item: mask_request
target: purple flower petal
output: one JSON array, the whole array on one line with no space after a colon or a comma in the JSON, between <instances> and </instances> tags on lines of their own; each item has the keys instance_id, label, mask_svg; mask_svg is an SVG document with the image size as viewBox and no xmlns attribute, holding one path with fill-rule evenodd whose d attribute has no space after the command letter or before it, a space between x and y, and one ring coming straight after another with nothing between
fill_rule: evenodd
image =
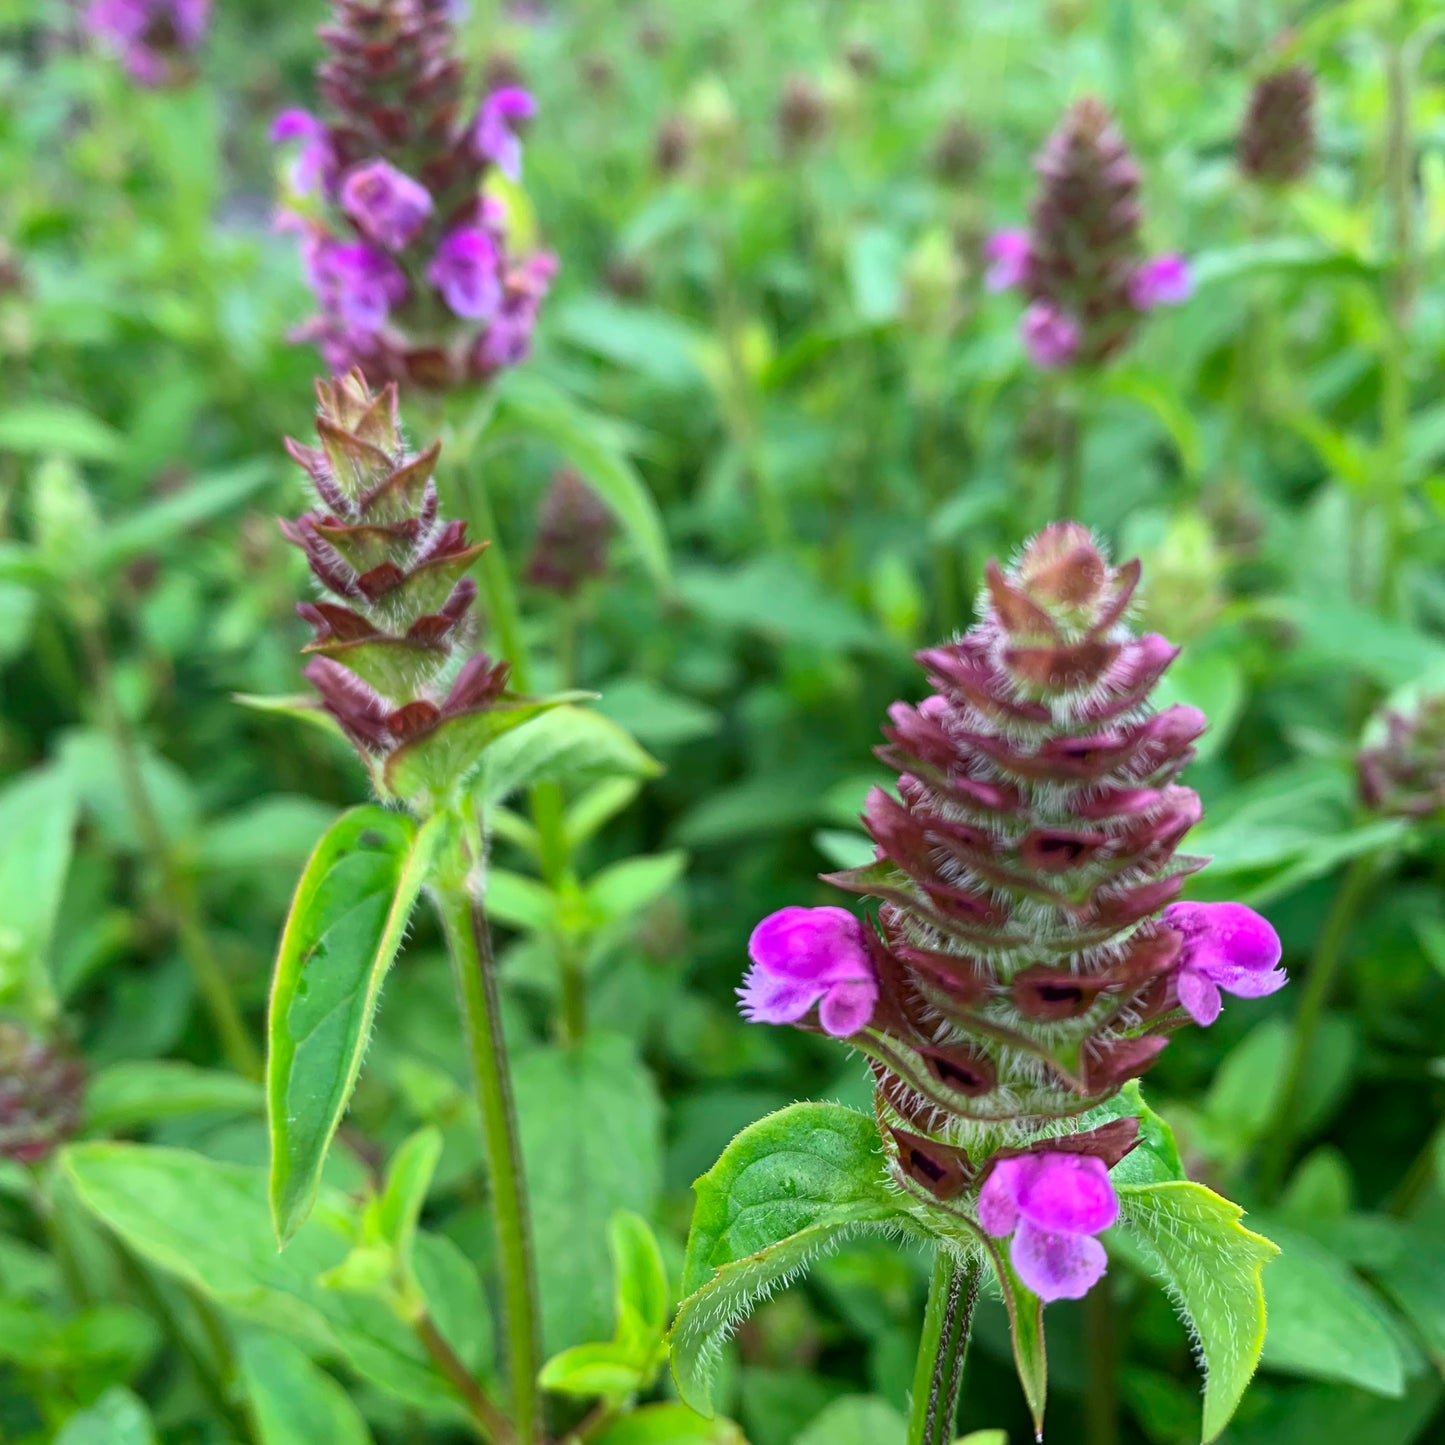
<instances>
[{"instance_id":1,"label":"purple flower petal","mask_svg":"<svg viewBox=\"0 0 1445 1445\"><path fill-rule=\"evenodd\" d=\"M516 131L518 125L532 118L536 112L536 103L529 92L519 87L505 87L492 93L484 101L476 123L473 139L476 151L480 158L496 166L499 171L513 181L520 179L522 155L520 139Z\"/></svg>"},{"instance_id":2,"label":"purple flower petal","mask_svg":"<svg viewBox=\"0 0 1445 1445\"><path fill-rule=\"evenodd\" d=\"M990 263L985 273L984 281L985 289L994 292L1010 289L1023 284L1027 277L1030 260L1031 244L1029 233L1021 229L1005 229L994 232L987 240L984 247L985 257Z\"/></svg>"},{"instance_id":3,"label":"purple flower petal","mask_svg":"<svg viewBox=\"0 0 1445 1445\"><path fill-rule=\"evenodd\" d=\"M1130 301L1139 311L1147 311L1157 306L1182 304L1193 294L1193 279L1191 267L1185 257L1170 253L1151 258L1140 265L1129 280Z\"/></svg>"},{"instance_id":4,"label":"purple flower petal","mask_svg":"<svg viewBox=\"0 0 1445 1445\"><path fill-rule=\"evenodd\" d=\"M1010 1234L1017 1226L1020 1218L1015 1196L1018 1170L1021 1162L1018 1158L1007 1158L997 1162L989 1174L978 1196L977 1207L980 1225L990 1236L1001 1237Z\"/></svg>"},{"instance_id":5,"label":"purple flower petal","mask_svg":"<svg viewBox=\"0 0 1445 1445\"><path fill-rule=\"evenodd\" d=\"M1197 1024L1208 1027L1217 1019L1222 1009L1222 996L1218 986L1201 973L1193 970L1183 970L1177 975L1176 986L1180 1003Z\"/></svg>"},{"instance_id":6,"label":"purple flower petal","mask_svg":"<svg viewBox=\"0 0 1445 1445\"><path fill-rule=\"evenodd\" d=\"M877 1002L878 986L866 948L862 924L844 909L787 907L758 923L748 943L752 965L739 991L741 1009L749 1020L768 1023L797 1023L815 1003L820 1005L819 1021L826 1033L845 1038L866 1026Z\"/></svg>"},{"instance_id":7,"label":"purple flower petal","mask_svg":"<svg viewBox=\"0 0 1445 1445\"><path fill-rule=\"evenodd\" d=\"M413 240L426 223L434 208L433 199L425 187L383 160L376 159L351 169L342 186L341 199L343 208L368 238L393 251L400 251Z\"/></svg>"},{"instance_id":8,"label":"purple flower petal","mask_svg":"<svg viewBox=\"0 0 1445 1445\"><path fill-rule=\"evenodd\" d=\"M1118 1204L1104 1162L1096 1157L1058 1151L1041 1151L1022 1156L1015 1180L1015 1198L1021 1217L1042 1229L1092 1234L1111 1226L1118 1217Z\"/></svg>"},{"instance_id":9,"label":"purple flower petal","mask_svg":"<svg viewBox=\"0 0 1445 1445\"><path fill-rule=\"evenodd\" d=\"M1042 1229L1024 1219L1015 1231L1010 1251L1011 1261L1023 1282L1044 1301L1082 1298L1103 1275L1107 1265L1107 1255L1103 1245L1089 1234Z\"/></svg>"},{"instance_id":10,"label":"purple flower petal","mask_svg":"<svg viewBox=\"0 0 1445 1445\"><path fill-rule=\"evenodd\" d=\"M428 278L441 294L449 307L457 316L470 320L483 320L496 313L502 301L502 284L499 272L500 253L491 236L481 229L466 227L452 231L444 238L428 268Z\"/></svg>"},{"instance_id":11,"label":"purple flower petal","mask_svg":"<svg viewBox=\"0 0 1445 1445\"><path fill-rule=\"evenodd\" d=\"M1025 312L1020 323L1021 335L1032 362L1041 370L1053 370L1068 364L1077 352L1081 340L1078 326L1071 319L1048 302L1035 302Z\"/></svg>"},{"instance_id":12,"label":"purple flower petal","mask_svg":"<svg viewBox=\"0 0 1445 1445\"><path fill-rule=\"evenodd\" d=\"M317 118L304 110L290 109L280 113L272 123L271 141L280 144L302 141L290 173L290 183L293 190L300 195L310 194L333 173L336 167L335 156L328 128Z\"/></svg>"}]
</instances>

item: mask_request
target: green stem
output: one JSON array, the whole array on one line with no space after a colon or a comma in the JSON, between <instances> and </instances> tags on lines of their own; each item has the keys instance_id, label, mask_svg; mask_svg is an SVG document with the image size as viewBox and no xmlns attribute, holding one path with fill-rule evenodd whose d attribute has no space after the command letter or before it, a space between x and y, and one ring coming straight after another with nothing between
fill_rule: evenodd
<instances>
[{"instance_id":1,"label":"green stem","mask_svg":"<svg viewBox=\"0 0 1445 1445\"><path fill-rule=\"evenodd\" d=\"M488 923L473 881L480 872L480 838L469 823L463 843L464 855L454 876L437 884L434 899L446 935L476 1095L481 1113L491 1183L515 1431L520 1445L535 1445L540 1424L536 1380L540 1362L538 1295L519 1134Z\"/></svg>"},{"instance_id":2,"label":"green stem","mask_svg":"<svg viewBox=\"0 0 1445 1445\"><path fill-rule=\"evenodd\" d=\"M1397 1218L1408 1218L1413 1212L1415 1206L1437 1176L1437 1158L1445 1147L1445 1121L1428 1135L1423 1148L1418 1152L1401 1181L1390 1204L1390 1213Z\"/></svg>"},{"instance_id":3,"label":"green stem","mask_svg":"<svg viewBox=\"0 0 1445 1445\"><path fill-rule=\"evenodd\" d=\"M76 621L104 728L115 753L120 779L143 851L161 883L157 903L177 939L229 1063L237 1071L254 1079L262 1076L262 1058L247 1029L228 977L210 944L191 877L183 869L159 819L144 776L135 739L116 692L112 667L94 600L84 596L75 606Z\"/></svg>"},{"instance_id":4,"label":"green stem","mask_svg":"<svg viewBox=\"0 0 1445 1445\"><path fill-rule=\"evenodd\" d=\"M1389 281L1389 302L1381 364L1380 504L1383 523L1383 552L1378 584L1378 603L1382 611L1392 614L1398 603L1398 571L1406 531L1407 489L1405 437L1408 412L1409 321L1415 291L1413 151L1410 134L1410 63L1403 40L1388 45L1385 64L1387 106L1384 169L1391 228L1392 269Z\"/></svg>"},{"instance_id":5,"label":"green stem","mask_svg":"<svg viewBox=\"0 0 1445 1445\"><path fill-rule=\"evenodd\" d=\"M1084 1297L1083 1307L1088 1365L1088 1379L1084 1400L1085 1445L1119 1445L1117 1306L1111 1286L1112 1276L1107 1273Z\"/></svg>"},{"instance_id":6,"label":"green stem","mask_svg":"<svg viewBox=\"0 0 1445 1445\"><path fill-rule=\"evenodd\" d=\"M952 1442L974 1307L982 1272L976 1260L963 1266L950 1251L940 1246L935 1255L913 1383L907 1438L908 1445L947 1445Z\"/></svg>"},{"instance_id":7,"label":"green stem","mask_svg":"<svg viewBox=\"0 0 1445 1445\"><path fill-rule=\"evenodd\" d=\"M465 1404L472 1424L479 1437L491 1445L505 1445L513 1439L512 1426L478 1381L474 1377L426 1312L422 1311L413 1322L413 1330L429 1357L451 1384Z\"/></svg>"},{"instance_id":8,"label":"green stem","mask_svg":"<svg viewBox=\"0 0 1445 1445\"><path fill-rule=\"evenodd\" d=\"M1274 1116L1266 1136L1265 1153L1260 1166L1259 1187L1267 1202L1279 1196L1293 1154L1299 1117L1305 1098L1307 1077L1316 1036L1333 989L1349 934L1376 874L1375 859L1365 854L1353 860L1326 917L1307 978L1294 1028L1292 1048Z\"/></svg>"},{"instance_id":9,"label":"green stem","mask_svg":"<svg viewBox=\"0 0 1445 1445\"><path fill-rule=\"evenodd\" d=\"M944 471L943 450L940 444L940 407L931 399L920 399L921 469L929 515L925 524L930 530L949 496L949 481ZM955 545L947 541L931 543L931 558L934 581L934 604L937 630L940 635L951 635L963 622L959 590L959 571Z\"/></svg>"},{"instance_id":10,"label":"green stem","mask_svg":"<svg viewBox=\"0 0 1445 1445\"><path fill-rule=\"evenodd\" d=\"M1070 393L1060 397L1056 444L1059 468L1059 484L1058 501L1055 521L1076 520L1082 497L1082 460L1083 446L1081 418L1076 398Z\"/></svg>"}]
</instances>

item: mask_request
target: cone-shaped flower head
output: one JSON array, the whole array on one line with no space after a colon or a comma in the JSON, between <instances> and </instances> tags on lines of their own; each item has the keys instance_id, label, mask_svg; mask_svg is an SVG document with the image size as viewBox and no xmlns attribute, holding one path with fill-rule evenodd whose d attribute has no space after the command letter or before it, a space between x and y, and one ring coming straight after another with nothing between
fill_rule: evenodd
<instances>
[{"instance_id":1,"label":"cone-shaped flower head","mask_svg":"<svg viewBox=\"0 0 1445 1445\"><path fill-rule=\"evenodd\" d=\"M1030 302L1021 321L1021 333L1032 362L1041 369L1102 364L1128 346L1142 312L1188 299L1192 285L1187 261L1173 254L1146 259L1140 238L1139 168L1105 105L1087 97L1071 107L1034 162L1039 182L1028 231L1013 229L996 232L985 247L989 289L1019 288Z\"/></svg>"},{"instance_id":2,"label":"cone-shaped flower head","mask_svg":"<svg viewBox=\"0 0 1445 1445\"><path fill-rule=\"evenodd\" d=\"M321 31L329 53L318 71L326 112L284 111L273 124L273 140L291 149L293 204L279 223L300 236L306 273L320 311L297 335L317 342L327 363L337 374L358 365L375 384L397 379L440 390L489 375L524 358L557 262L546 253L520 258L510 252L504 209L482 191L492 169L515 181L521 172L521 129L536 111L531 95L515 85L500 86L469 108L455 46L450 5L441 0L336 0L332 22Z\"/></svg>"},{"instance_id":3,"label":"cone-shaped flower head","mask_svg":"<svg viewBox=\"0 0 1445 1445\"><path fill-rule=\"evenodd\" d=\"M84 1072L78 1060L56 1048L43 1044L18 1024L0 1021L0 1157L31 1165L46 1157L74 1133L80 1121L84 1089Z\"/></svg>"},{"instance_id":4,"label":"cone-shaped flower head","mask_svg":"<svg viewBox=\"0 0 1445 1445\"><path fill-rule=\"evenodd\" d=\"M93 0L83 12L83 22L88 32L116 53L133 79L144 86L157 87L179 84L193 76L193 57L204 39L210 12L210 0Z\"/></svg>"},{"instance_id":5,"label":"cone-shaped flower head","mask_svg":"<svg viewBox=\"0 0 1445 1445\"><path fill-rule=\"evenodd\" d=\"M585 581L605 575L608 564L608 543L612 528L610 512L574 468L563 468L557 473L539 508L537 536L525 570L526 579L534 586L566 596L574 595Z\"/></svg>"},{"instance_id":6,"label":"cone-shaped flower head","mask_svg":"<svg viewBox=\"0 0 1445 1445\"><path fill-rule=\"evenodd\" d=\"M478 588L467 574L486 544L468 544L464 522L441 520L434 471L440 444L416 453L402 438L395 384L375 394L358 371L318 386L317 448L288 440L288 451L309 475L315 507L281 529L304 552L323 597L299 604L298 611L315 629L306 673L328 711L368 762L379 794L409 801L442 799L463 781L492 737L537 710L505 690L508 666L471 649L470 610Z\"/></svg>"},{"instance_id":7,"label":"cone-shaped flower head","mask_svg":"<svg viewBox=\"0 0 1445 1445\"><path fill-rule=\"evenodd\" d=\"M1362 751L1358 759L1358 775L1361 795L1368 807L1394 816L1425 818L1445 811L1445 693L1424 696L1409 711L1387 710L1377 726L1383 735L1378 743Z\"/></svg>"},{"instance_id":8,"label":"cone-shaped flower head","mask_svg":"<svg viewBox=\"0 0 1445 1445\"><path fill-rule=\"evenodd\" d=\"M1255 997L1283 985L1278 938L1263 918L1238 905L1176 904L1183 880L1205 862L1175 851L1201 814L1197 794L1177 781L1206 719L1190 706L1152 707L1149 695L1177 651L1160 635L1135 633L1126 617L1140 575L1137 562L1114 568L1086 528L1061 522L1035 536L1012 567L990 566L978 624L957 640L920 654L934 692L917 705L895 704L879 756L899 774L896 794L875 788L863 817L878 859L828 880L879 902L876 927L838 909L785 909L756 928L742 999L749 1018L843 1034L871 1060L894 1180L921 1199L968 1203L987 1234L1009 1235L1018 1272L1043 1299L1081 1295L1103 1270L1103 1252L1092 1238L1115 1217L1107 1170L1133 1143L1136 1123L1124 1118L1082 1131L1076 1120L1152 1064L1171 1031L1190 1016L1207 1023L1219 1013L1219 990Z\"/></svg>"},{"instance_id":9,"label":"cone-shaped flower head","mask_svg":"<svg viewBox=\"0 0 1445 1445\"><path fill-rule=\"evenodd\" d=\"M1262 77L1253 88L1236 147L1240 171L1253 180L1276 185L1286 185L1303 179L1313 163L1317 143L1315 117L1316 81L1313 72L1304 65L1295 65Z\"/></svg>"},{"instance_id":10,"label":"cone-shaped flower head","mask_svg":"<svg viewBox=\"0 0 1445 1445\"><path fill-rule=\"evenodd\" d=\"M821 89L810 77L800 74L787 76L777 104L776 127L784 154L794 155L806 149L826 134L830 120L829 104Z\"/></svg>"}]
</instances>

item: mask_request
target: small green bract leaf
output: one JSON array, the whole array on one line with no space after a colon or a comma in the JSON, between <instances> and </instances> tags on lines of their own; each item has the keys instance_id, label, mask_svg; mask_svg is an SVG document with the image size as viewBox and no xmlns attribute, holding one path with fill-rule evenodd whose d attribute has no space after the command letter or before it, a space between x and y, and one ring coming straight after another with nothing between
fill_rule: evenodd
<instances>
[{"instance_id":1,"label":"small green bract leaf","mask_svg":"<svg viewBox=\"0 0 1445 1445\"><path fill-rule=\"evenodd\" d=\"M1273 1243L1241 1226L1242 1209L1201 1185L1183 1180L1117 1187L1121 1215L1150 1258L1156 1272L1197 1340L1206 1370L1202 1439L1212 1442L1226 1426L1257 1366L1265 1337L1265 1301L1262 1280L1262 1268L1280 1252Z\"/></svg>"},{"instance_id":2,"label":"small green bract leaf","mask_svg":"<svg viewBox=\"0 0 1445 1445\"><path fill-rule=\"evenodd\" d=\"M869 1116L836 1104L807 1103L790 1106L747 1128L733 1140L714 1167L694 1184L697 1200L684 1269L684 1299L669 1337L674 1375L681 1398L701 1414L711 1414L711 1384L717 1350L734 1324L761 1298L802 1271L824 1250L838 1245L851 1231L896 1225L903 1211L884 1181L876 1126Z\"/></svg>"},{"instance_id":3,"label":"small green bract leaf","mask_svg":"<svg viewBox=\"0 0 1445 1445\"><path fill-rule=\"evenodd\" d=\"M325 1157L358 1076L384 978L400 946L412 910L443 835L446 820L438 815L420 830L404 816L370 804L342 815L319 843L300 881L279 949L269 1012L267 1093L271 1138L271 1197L276 1233L284 1244L311 1210Z\"/></svg>"}]
</instances>

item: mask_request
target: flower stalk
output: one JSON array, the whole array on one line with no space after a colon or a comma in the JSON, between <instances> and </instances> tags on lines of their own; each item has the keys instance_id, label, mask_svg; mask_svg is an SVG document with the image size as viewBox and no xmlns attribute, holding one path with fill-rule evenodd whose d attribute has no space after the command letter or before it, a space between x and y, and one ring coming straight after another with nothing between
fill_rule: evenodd
<instances>
[{"instance_id":1,"label":"flower stalk","mask_svg":"<svg viewBox=\"0 0 1445 1445\"><path fill-rule=\"evenodd\" d=\"M949 1445L953 1439L973 1316L982 1273L979 1261L960 1262L950 1249L940 1246L935 1253L910 1402L907 1445Z\"/></svg>"}]
</instances>

